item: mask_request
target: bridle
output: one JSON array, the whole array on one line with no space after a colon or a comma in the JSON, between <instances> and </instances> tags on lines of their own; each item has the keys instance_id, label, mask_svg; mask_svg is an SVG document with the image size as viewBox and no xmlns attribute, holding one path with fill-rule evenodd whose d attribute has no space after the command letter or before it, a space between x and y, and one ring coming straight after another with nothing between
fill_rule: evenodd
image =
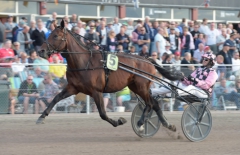
<instances>
[{"instance_id":1,"label":"bridle","mask_svg":"<svg viewBox=\"0 0 240 155\"><path fill-rule=\"evenodd\" d=\"M56 51L60 51L59 49L63 42L65 41L67 44L67 37L66 39L67 32L66 28L62 28L65 30L63 31L64 35L63 38L59 39L55 39L54 37L54 40L59 41L60 40L61 41L57 47L58 48L56 48L47 41L47 40L43 42L47 45L47 54L50 58L51 54L56 53L58 52ZM57 27L54 31L57 29L60 29L60 27ZM65 49L67 48L61 50L61 51L66 50L68 49Z\"/></svg>"}]
</instances>

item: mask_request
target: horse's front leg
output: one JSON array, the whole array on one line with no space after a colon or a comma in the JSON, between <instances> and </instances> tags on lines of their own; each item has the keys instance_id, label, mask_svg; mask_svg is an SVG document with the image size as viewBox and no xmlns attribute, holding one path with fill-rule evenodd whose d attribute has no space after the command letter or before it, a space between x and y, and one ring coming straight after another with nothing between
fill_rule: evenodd
<instances>
[{"instance_id":1,"label":"horse's front leg","mask_svg":"<svg viewBox=\"0 0 240 155\"><path fill-rule=\"evenodd\" d=\"M66 88L62 90L59 94L54 97L54 98L48 106L41 115L36 122L36 124L43 124L46 116L48 116L50 112L57 102L59 102L59 101L68 97L75 94L76 93L69 93L71 92L66 89L68 88Z\"/></svg>"},{"instance_id":2,"label":"horse's front leg","mask_svg":"<svg viewBox=\"0 0 240 155\"><path fill-rule=\"evenodd\" d=\"M116 121L112 119L107 116L106 111L104 105L102 93L96 91L92 93L92 96L95 102L99 112L100 117L104 120L108 122L114 126L114 127L118 127L116 126L122 125L127 122L124 118L121 117Z\"/></svg>"}]
</instances>

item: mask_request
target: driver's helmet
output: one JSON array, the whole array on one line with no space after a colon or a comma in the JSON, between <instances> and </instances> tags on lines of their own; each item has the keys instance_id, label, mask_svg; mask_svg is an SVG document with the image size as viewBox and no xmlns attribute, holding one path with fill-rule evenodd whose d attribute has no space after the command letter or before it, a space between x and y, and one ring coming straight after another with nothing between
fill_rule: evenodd
<instances>
[{"instance_id":1,"label":"driver's helmet","mask_svg":"<svg viewBox=\"0 0 240 155\"><path fill-rule=\"evenodd\" d=\"M215 59L215 55L213 53L207 52L203 54L202 57L203 58L207 58L213 61Z\"/></svg>"},{"instance_id":2,"label":"driver's helmet","mask_svg":"<svg viewBox=\"0 0 240 155\"><path fill-rule=\"evenodd\" d=\"M203 54L202 57L203 58L207 58L212 61L212 62L213 67L215 63L214 60L216 56L212 53L211 52L207 52Z\"/></svg>"}]
</instances>

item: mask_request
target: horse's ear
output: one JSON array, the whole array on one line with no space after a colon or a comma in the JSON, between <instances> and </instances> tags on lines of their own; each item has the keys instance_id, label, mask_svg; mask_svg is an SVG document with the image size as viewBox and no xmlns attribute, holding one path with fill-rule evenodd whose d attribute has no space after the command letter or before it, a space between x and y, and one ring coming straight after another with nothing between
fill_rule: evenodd
<instances>
[{"instance_id":1,"label":"horse's ear","mask_svg":"<svg viewBox=\"0 0 240 155\"><path fill-rule=\"evenodd\" d=\"M65 24L64 25L64 21L63 18L60 24L61 28L64 28Z\"/></svg>"}]
</instances>

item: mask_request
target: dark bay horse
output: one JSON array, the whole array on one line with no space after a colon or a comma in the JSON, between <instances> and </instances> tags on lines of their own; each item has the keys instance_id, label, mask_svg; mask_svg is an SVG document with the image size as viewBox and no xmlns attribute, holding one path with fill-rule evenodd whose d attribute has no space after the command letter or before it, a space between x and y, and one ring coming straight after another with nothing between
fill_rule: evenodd
<instances>
[{"instance_id":1,"label":"dark bay horse","mask_svg":"<svg viewBox=\"0 0 240 155\"><path fill-rule=\"evenodd\" d=\"M53 51L64 52L64 56L67 60L67 71L66 75L67 77L68 83L67 87L60 92L52 101L47 108L37 120L37 124L44 123L45 117L48 116L51 110L57 102L72 95L77 94L80 92L91 96L94 100L98 109L100 117L111 124L115 127L127 123L125 119L120 117L118 120L114 120L108 117L105 110L103 101L102 92L107 93L111 93L116 92L121 90L127 86L135 93L139 95L146 103L146 107L141 118L138 123L139 126L143 125L144 121L144 118L152 108L155 110L162 124L166 127L171 130L176 131L175 125L170 125L165 118L162 113L162 111L159 107L158 103L150 96L149 89L151 84L150 80L120 69L116 71L111 71L109 75L107 85L105 78L106 74L103 67L103 56L100 51L89 49L84 45L68 30L64 26L64 21L62 21L60 26L55 28L55 29L51 34L46 42L42 46L42 51L38 52L40 54L49 56ZM146 72L155 76L156 70L154 66L151 62L146 59L139 56L134 56L126 54L122 54L118 53L119 62L126 64L132 67ZM147 77L152 78L150 75L144 75Z\"/></svg>"}]
</instances>

